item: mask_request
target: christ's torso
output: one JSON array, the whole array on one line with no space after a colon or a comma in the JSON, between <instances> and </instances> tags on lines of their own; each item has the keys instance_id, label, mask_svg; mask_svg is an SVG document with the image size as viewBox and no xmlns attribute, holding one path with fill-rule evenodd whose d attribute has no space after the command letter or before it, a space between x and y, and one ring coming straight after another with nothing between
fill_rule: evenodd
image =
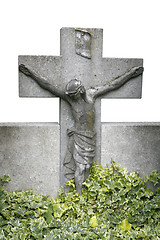
<instances>
[{"instance_id":1,"label":"christ's torso","mask_svg":"<svg viewBox=\"0 0 160 240\"><path fill-rule=\"evenodd\" d=\"M75 127L77 130L88 131L94 131L95 114L95 110L94 103L92 102L86 101L83 99L80 101L75 101L71 103L71 107L72 113L74 120L75 124L74 122Z\"/></svg>"}]
</instances>

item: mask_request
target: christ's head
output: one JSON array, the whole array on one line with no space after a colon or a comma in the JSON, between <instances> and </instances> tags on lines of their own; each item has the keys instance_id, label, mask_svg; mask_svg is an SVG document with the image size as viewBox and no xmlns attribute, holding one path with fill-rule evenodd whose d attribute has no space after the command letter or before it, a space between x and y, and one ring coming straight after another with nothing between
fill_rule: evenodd
<instances>
[{"instance_id":1,"label":"christ's head","mask_svg":"<svg viewBox=\"0 0 160 240\"><path fill-rule=\"evenodd\" d=\"M77 99L81 97L81 94L82 96L85 92L85 89L83 85L80 83L82 82L76 79L72 79L66 86L65 93L70 97L76 100Z\"/></svg>"}]
</instances>

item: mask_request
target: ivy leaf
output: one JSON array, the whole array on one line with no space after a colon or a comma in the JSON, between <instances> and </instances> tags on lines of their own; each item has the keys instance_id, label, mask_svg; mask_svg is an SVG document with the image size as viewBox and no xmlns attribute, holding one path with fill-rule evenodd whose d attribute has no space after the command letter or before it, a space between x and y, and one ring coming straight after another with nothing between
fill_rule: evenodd
<instances>
[{"instance_id":1,"label":"ivy leaf","mask_svg":"<svg viewBox=\"0 0 160 240\"><path fill-rule=\"evenodd\" d=\"M64 211L62 209L60 204L54 204L53 206L54 216L55 218L59 218L63 215Z\"/></svg>"},{"instance_id":2,"label":"ivy leaf","mask_svg":"<svg viewBox=\"0 0 160 240\"><path fill-rule=\"evenodd\" d=\"M7 175L3 175L0 179L2 182L10 182L11 180L11 178Z\"/></svg>"},{"instance_id":3,"label":"ivy leaf","mask_svg":"<svg viewBox=\"0 0 160 240\"><path fill-rule=\"evenodd\" d=\"M118 227L125 231L129 231L130 230L132 225L125 219L121 222L122 223L118 225Z\"/></svg>"},{"instance_id":4,"label":"ivy leaf","mask_svg":"<svg viewBox=\"0 0 160 240\"><path fill-rule=\"evenodd\" d=\"M64 214L67 209L68 211L68 206L65 204L55 204L53 205L54 217L57 218L61 218L63 214Z\"/></svg>"},{"instance_id":5,"label":"ivy leaf","mask_svg":"<svg viewBox=\"0 0 160 240\"><path fill-rule=\"evenodd\" d=\"M0 201L0 211L4 211L5 209L9 208L9 205L4 202L5 201Z\"/></svg>"},{"instance_id":6,"label":"ivy leaf","mask_svg":"<svg viewBox=\"0 0 160 240\"><path fill-rule=\"evenodd\" d=\"M93 216L90 220L90 225L93 229L94 228L98 226L98 224L96 216Z\"/></svg>"},{"instance_id":7,"label":"ivy leaf","mask_svg":"<svg viewBox=\"0 0 160 240\"><path fill-rule=\"evenodd\" d=\"M0 239L4 240L3 239L5 240L6 239L5 236L3 229L1 230L0 228Z\"/></svg>"},{"instance_id":8,"label":"ivy leaf","mask_svg":"<svg viewBox=\"0 0 160 240\"><path fill-rule=\"evenodd\" d=\"M147 175L145 175L144 180L145 183L149 181L149 176Z\"/></svg>"},{"instance_id":9,"label":"ivy leaf","mask_svg":"<svg viewBox=\"0 0 160 240\"><path fill-rule=\"evenodd\" d=\"M149 179L154 185L155 186L159 183L160 177L160 173L157 173L157 170L153 170L151 174L149 175Z\"/></svg>"},{"instance_id":10,"label":"ivy leaf","mask_svg":"<svg viewBox=\"0 0 160 240\"><path fill-rule=\"evenodd\" d=\"M45 217L46 221L48 224L52 222L53 216L52 217L53 210L52 205L49 205L47 211L42 215Z\"/></svg>"}]
</instances>

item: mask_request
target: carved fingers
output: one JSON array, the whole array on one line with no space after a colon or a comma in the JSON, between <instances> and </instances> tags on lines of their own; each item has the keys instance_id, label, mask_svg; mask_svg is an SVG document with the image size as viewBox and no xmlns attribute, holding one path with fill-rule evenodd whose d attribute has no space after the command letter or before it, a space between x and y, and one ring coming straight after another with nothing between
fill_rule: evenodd
<instances>
[{"instance_id":1,"label":"carved fingers","mask_svg":"<svg viewBox=\"0 0 160 240\"><path fill-rule=\"evenodd\" d=\"M20 64L19 67L19 71L23 73L28 76L30 76L30 72L28 68L23 64Z\"/></svg>"},{"instance_id":2,"label":"carved fingers","mask_svg":"<svg viewBox=\"0 0 160 240\"><path fill-rule=\"evenodd\" d=\"M137 66L139 67L134 67L131 71L133 72L132 77L133 78L138 76L142 74L144 70L145 69L141 66Z\"/></svg>"}]
</instances>

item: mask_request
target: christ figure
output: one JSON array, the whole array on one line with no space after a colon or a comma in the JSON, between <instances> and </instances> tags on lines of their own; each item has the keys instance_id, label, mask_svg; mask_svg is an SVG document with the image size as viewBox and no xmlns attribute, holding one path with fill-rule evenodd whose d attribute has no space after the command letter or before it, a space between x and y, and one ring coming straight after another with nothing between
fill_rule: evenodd
<instances>
[{"instance_id":1,"label":"christ figure","mask_svg":"<svg viewBox=\"0 0 160 240\"><path fill-rule=\"evenodd\" d=\"M47 90L56 96L61 98L66 101L69 105L71 109L72 114L74 121L74 126L70 129L66 130L69 138L67 149L66 156L64 160L64 165L67 170L66 178L69 176L68 178L74 177L77 192L80 194L82 193L82 184L84 180L88 177L91 166L95 156L96 146L96 134L94 125L95 121L95 102L97 98L109 92L119 88L124 84L131 79L136 77L142 74L143 70L143 66L134 67L129 71L118 77L111 80L104 85L97 87L92 87L86 90L85 88L80 80L74 79L70 80L66 86L62 90L53 84L50 84L44 77L40 76L35 72L27 68L25 65L22 64L18 67L21 72L35 80L43 89ZM70 163L74 161L74 165Z\"/></svg>"}]
</instances>

